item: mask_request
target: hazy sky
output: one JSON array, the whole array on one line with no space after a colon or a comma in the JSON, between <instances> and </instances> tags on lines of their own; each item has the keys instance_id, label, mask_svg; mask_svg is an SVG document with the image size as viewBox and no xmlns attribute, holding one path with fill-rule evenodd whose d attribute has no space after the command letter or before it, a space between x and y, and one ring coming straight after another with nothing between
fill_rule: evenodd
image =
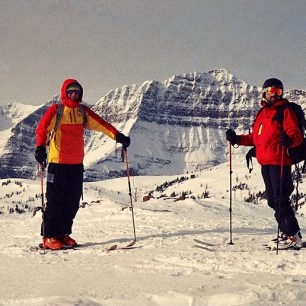
<instances>
[{"instance_id":1,"label":"hazy sky","mask_svg":"<svg viewBox=\"0 0 306 306\"><path fill-rule=\"evenodd\" d=\"M162 81L173 75L188 72L205 72L212 69L225 68L241 79L253 85L261 86L264 80L269 77L279 77L284 83L286 88L297 88L306 90L306 0L62 0L0 0L0 82L1 104L16 102L31 104L42 104L58 93L65 78L76 78L84 86L84 100L93 104L111 89L150 80Z\"/></svg>"}]
</instances>

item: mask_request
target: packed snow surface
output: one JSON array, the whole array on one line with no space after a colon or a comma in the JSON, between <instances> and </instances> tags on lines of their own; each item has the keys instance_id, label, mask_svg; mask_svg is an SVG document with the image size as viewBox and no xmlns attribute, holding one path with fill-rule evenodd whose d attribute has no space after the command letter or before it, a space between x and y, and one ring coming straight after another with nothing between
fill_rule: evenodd
<instances>
[{"instance_id":1,"label":"packed snow surface","mask_svg":"<svg viewBox=\"0 0 306 306\"><path fill-rule=\"evenodd\" d=\"M37 245L41 240L39 233L41 213L37 213L34 218L30 212L19 214L8 214L6 206L14 207L17 200L26 202L33 196L40 193L40 181L14 180L1 187L0 206L5 208L0 220L1 239L0 246L1 273L0 278L0 305L284 305L306 305L306 250L278 251L268 251L262 246L276 235L276 224L272 211L263 200L256 204L244 202L250 190L238 190L233 193L233 245L229 245L229 169L227 163L216 167L197 173L191 179L191 174L168 177L131 177L136 227L137 242L131 250L120 249L113 251L106 250L114 244L125 246L133 237L133 231L127 178L85 183L83 205L75 219L73 237L81 244L76 250L48 251L44 252L37 249ZM233 186L245 181L252 192L263 191L263 186L259 168L255 166L253 173L249 175L242 161L233 160ZM150 193L155 197L144 203L143 197L164 183L174 182L160 192ZM305 228L306 220L301 214L298 218L301 228ZM186 199L177 201L182 191L189 193ZM35 198L32 205L40 206L40 200ZM174 180L184 176L189 178L180 182ZM200 198L206 190L208 198ZM20 190L18 197L13 193ZM1 179L0 184L8 181ZM198 244L194 239L202 241Z\"/></svg>"}]
</instances>

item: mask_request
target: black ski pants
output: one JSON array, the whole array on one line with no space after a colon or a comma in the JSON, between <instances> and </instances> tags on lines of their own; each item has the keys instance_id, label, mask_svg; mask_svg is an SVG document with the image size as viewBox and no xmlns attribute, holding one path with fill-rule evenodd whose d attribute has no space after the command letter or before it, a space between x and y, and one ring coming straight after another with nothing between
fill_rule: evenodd
<instances>
[{"instance_id":1,"label":"black ski pants","mask_svg":"<svg viewBox=\"0 0 306 306\"><path fill-rule=\"evenodd\" d=\"M300 229L292 207L290 201L290 196L294 189L291 173L291 166L283 166L283 178L281 183L281 165L264 165L261 169L262 174L265 185L268 204L275 212L274 216L279 225L280 231L284 233L289 236L296 234ZM282 182L282 194L280 194L280 185Z\"/></svg>"},{"instance_id":2,"label":"black ski pants","mask_svg":"<svg viewBox=\"0 0 306 306\"><path fill-rule=\"evenodd\" d=\"M46 196L47 200L45 212L43 215L44 221L41 228L41 235L45 237L55 237L62 234L71 234L73 221L79 208L79 204L82 193L83 183L83 164L75 164L71 165L67 164L62 164L50 163L48 167Z\"/></svg>"}]
</instances>

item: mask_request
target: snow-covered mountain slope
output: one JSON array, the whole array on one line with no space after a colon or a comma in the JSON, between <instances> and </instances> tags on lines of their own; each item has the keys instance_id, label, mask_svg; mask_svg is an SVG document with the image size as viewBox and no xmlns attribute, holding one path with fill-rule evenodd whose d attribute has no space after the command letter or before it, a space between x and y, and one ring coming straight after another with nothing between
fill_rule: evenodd
<instances>
[{"instance_id":1,"label":"snow-covered mountain slope","mask_svg":"<svg viewBox=\"0 0 306 306\"><path fill-rule=\"evenodd\" d=\"M124 245L133 238L131 211L125 208L129 206L127 178L121 178L85 184L84 199L88 204L81 208L74 223L73 237L82 245L79 249L55 252L49 251L44 255L34 248L40 240L39 234L41 218L40 212L34 217L29 214L0 214L0 231L5 234L0 241L1 272L0 277L0 304L7 305L190 305L305 305L306 251L280 251L278 255L263 248L262 244L275 237L277 229L272 210L262 201L257 205L242 201L250 192L260 191L263 187L259 167L255 166L254 172L248 176L243 160L233 159L233 186L246 182L250 189L236 189L233 198L233 245L229 245L229 194L228 190L229 170L227 163L186 176L157 177L132 177L132 194L138 198L134 203L137 242L134 249L107 252L107 248L116 243ZM14 200L15 192L20 190L19 199L39 206L40 200L26 201L40 192L39 181L12 180L1 187L0 204ZM298 219L304 235L306 220L300 215ZM142 197L150 192L155 198L142 203ZM181 192L190 192L185 200L177 201ZM202 193L208 190L208 198L201 198ZM13 197L6 198L4 193L14 193ZM195 243L194 239L201 240L202 244Z\"/></svg>"},{"instance_id":2,"label":"snow-covered mountain slope","mask_svg":"<svg viewBox=\"0 0 306 306\"><path fill-rule=\"evenodd\" d=\"M0 131L2 131L11 128L16 124L26 117L28 115L37 109L39 107L32 105L27 105L19 103L10 103L12 104L5 105L1 105L0 108Z\"/></svg>"},{"instance_id":3,"label":"snow-covered mountain slope","mask_svg":"<svg viewBox=\"0 0 306 306\"><path fill-rule=\"evenodd\" d=\"M11 134L11 131L14 125L21 121L28 115L37 109L37 106L20 104L21 103L12 103L10 104L2 106L0 106L0 156L8 139Z\"/></svg>"},{"instance_id":4,"label":"snow-covered mountain slope","mask_svg":"<svg viewBox=\"0 0 306 306\"><path fill-rule=\"evenodd\" d=\"M32 176L34 178L37 166L34 158L35 142L35 133L38 122L46 110L48 105L44 105L42 106L36 106L31 113L24 112L20 120L16 119L12 127L7 129L2 132L5 137L2 141L0 152L0 160L1 164L0 173L1 178L9 177L22 178ZM10 118L8 114L6 118Z\"/></svg>"},{"instance_id":5,"label":"snow-covered mountain slope","mask_svg":"<svg viewBox=\"0 0 306 306\"><path fill-rule=\"evenodd\" d=\"M202 73L196 72L173 76L163 82L147 81L142 84L122 87L111 91L97 102L93 108L99 115L111 123L119 130L131 136L132 143L129 149L131 172L140 175L167 175L190 172L202 169L225 162L226 158L225 152L227 145L225 139L225 130L230 127L242 132L248 132L257 110L259 109L260 89L236 78L233 74L224 69L220 69ZM0 170L0 178L13 177L34 178L36 165L33 155L35 147L35 129L46 108L45 104L17 124L11 131L3 146L3 152L0 156L0 161L3 166ZM124 172L120 158L116 156L115 142L100 133L86 132L85 178L89 181L105 178L121 176ZM292 101L296 101L306 108L306 92L299 90L292 90L284 94Z\"/></svg>"}]
</instances>

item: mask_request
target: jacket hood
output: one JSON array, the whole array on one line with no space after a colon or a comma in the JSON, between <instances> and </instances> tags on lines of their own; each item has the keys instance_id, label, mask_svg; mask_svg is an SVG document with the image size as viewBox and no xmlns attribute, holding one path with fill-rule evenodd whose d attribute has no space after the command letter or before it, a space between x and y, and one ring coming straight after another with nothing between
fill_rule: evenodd
<instances>
[{"instance_id":1,"label":"jacket hood","mask_svg":"<svg viewBox=\"0 0 306 306\"><path fill-rule=\"evenodd\" d=\"M61 100L63 105L69 107L74 108L79 106L79 102L80 104L82 102L83 90L82 86L80 84L77 80L73 79L68 79L64 81L61 90ZM81 93L78 102L75 102L68 98L67 95L66 91L68 86L72 84L77 84L79 85L81 89Z\"/></svg>"}]
</instances>

